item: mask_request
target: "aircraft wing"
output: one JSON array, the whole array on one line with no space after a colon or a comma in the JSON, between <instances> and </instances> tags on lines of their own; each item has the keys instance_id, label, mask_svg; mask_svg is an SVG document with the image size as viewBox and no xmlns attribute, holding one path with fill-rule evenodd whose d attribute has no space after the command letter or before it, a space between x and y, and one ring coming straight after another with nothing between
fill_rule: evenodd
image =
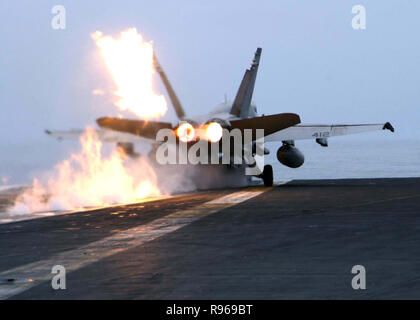
<instances>
[{"instance_id":1,"label":"aircraft wing","mask_svg":"<svg viewBox=\"0 0 420 320\"><path fill-rule=\"evenodd\" d=\"M365 124L343 125L309 125L299 124L271 134L265 137L265 142L310 139L326 139L330 137L374 131L387 129L393 132L395 131L390 122L379 124Z\"/></svg>"},{"instance_id":2,"label":"aircraft wing","mask_svg":"<svg viewBox=\"0 0 420 320\"><path fill-rule=\"evenodd\" d=\"M105 129L92 129L98 137L100 141L104 142L121 143L132 143L139 142L140 137L132 135L127 133L114 131ZM82 135L86 132L86 130L76 129L65 131L58 131L44 130L47 134L59 140L79 140ZM148 140L147 138L142 140Z\"/></svg>"}]
</instances>

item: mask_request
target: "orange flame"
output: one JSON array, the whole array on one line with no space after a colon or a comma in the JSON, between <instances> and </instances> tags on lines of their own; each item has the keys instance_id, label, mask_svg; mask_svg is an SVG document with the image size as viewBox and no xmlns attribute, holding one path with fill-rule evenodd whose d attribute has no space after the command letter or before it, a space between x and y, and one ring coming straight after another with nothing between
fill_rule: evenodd
<instances>
[{"instance_id":1,"label":"orange flame","mask_svg":"<svg viewBox=\"0 0 420 320\"><path fill-rule=\"evenodd\" d=\"M102 145L93 129L87 129L81 138L82 150L77 154L72 154L70 159L64 161L57 165L51 177L44 183L37 179L34 180L33 187L18 198L11 213L22 214L44 210L69 209L75 209L88 206L99 206L117 203L132 203L147 197L156 196L160 194L157 184L157 178L153 170L145 160L136 161L132 167L125 165L117 150L108 157L103 157L101 153Z\"/></svg>"},{"instance_id":2,"label":"orange flame","mask_svg":"<svg viewBox=\"0 0 420 320\"><path fill-rule=\"evenodd\" d=\"M221 125L217 122L212 122L196 127L196 128L191 124L187 122L183 122L175 129L175 133L179 140L183 142L190 142L199 139L204 139L210 142L215 143L220 141L223 135L223 129Z\"/></svg>"},{"instance_id":3,"label":"orange flame","mask_svg":"<svg viewBox=\"0 0 420 320\"><path fill-rule=\"evenodd\" d=\"M162 117L167 111L167 104L163 95L156 94L153 90L152 83L154 71L153 62L153 50L152 43L144 41L142 37L134 27L125 31L121 32L120 37L116 39L110 36L104 36L99 30L91 35L96 44L99 48L108 70L111 74L117 87L115 94L120 99L114 104L122 110L130 110L142 118L148 119Z\"/></svg>"},{"instance_id":4,"label":"orange flame","mask_svg":"<svg viewBox=\"0 0 420 320\"><path fill-rule=\"evenodd\" d=\"M189 123L188 122L184 122L179 125L175 131L175 132L178 137L180 141L185 142L190 142L194 140L196 135L194 127Z\"/></svg>"}]
</instances>

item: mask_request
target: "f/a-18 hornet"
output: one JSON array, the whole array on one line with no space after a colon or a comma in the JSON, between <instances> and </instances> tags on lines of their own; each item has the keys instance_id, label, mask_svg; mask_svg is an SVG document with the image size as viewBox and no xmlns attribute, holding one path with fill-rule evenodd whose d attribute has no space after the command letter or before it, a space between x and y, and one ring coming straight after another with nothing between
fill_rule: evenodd
<instances>
[{"instance_id":1,"label":"f/a-18 hornet","mask_svg":"<svg viewBox=\"0 0 420 320\"><path fill-rule=\"evenodd\" d=\"M329 137L387 129L394 132L394 128L389 122L376 124L326 125L313 125L301 124L299 115L292 113L284 113L258 116L256 104L252 101L253 92L261 57L262 48L258 48L256 52L250 68L246 70L233 103L226 101L215 108L207 114L198 116L187 116L166 75L155 56L154 59L155 67L166 89L178 119L177 123L143 120L135 120L110 117L103 117L96 120L100 129L96 130L99 138L103 141L116 143L128 156L137 156L133 147L135 142L141 140L150 142L154 146L152 153L162 142L156 141L156 136L159 130L164 129L172 130L176 137L176 144L184 142L191 146L204 138L210 143L221 143L223 139L221 133L223 129L230 131L238 128L241 132L247 129L263 129L264 142L282 142L277 151L277 158L280 163L291 168L299 168L304 162L304 155L295 146L295 140L312 139L323 147L327 147ZM266 186L271 186L273 182L273 170L271 165L265 165L256 160L252 165L261 167L255 177L261 178ZM60 139L79 137L83 130L59 131L47 131L47 133ZM256 153L255 141L251 147L254 157ZM238 167L233 160L226 166ZM251 166L249 162L244 161L242 167ZM268 148L263 148L263 154L269 154ZM197 134L204 130L209 134ZM251 139L256 140L257 136L253 134Z\"/></svg>"}]
</instances>

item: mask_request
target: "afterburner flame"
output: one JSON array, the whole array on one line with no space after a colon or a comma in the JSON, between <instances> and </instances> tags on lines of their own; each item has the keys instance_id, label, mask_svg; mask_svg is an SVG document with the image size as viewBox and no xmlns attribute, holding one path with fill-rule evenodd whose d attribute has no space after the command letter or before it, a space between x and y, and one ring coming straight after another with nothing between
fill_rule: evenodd
<instances>
[{"instance_id":1,"label":"afterburner flame","mask_svg":"<svg viewBox=\"0 0 420 320\"><path fill-rule=\"evenodd\" d=\"M207 140L209 140L211 142L219 142L222 137L223 133L223 129L221 125L217 122L211 122L205 126L205 133Z\"/></svg>"},{"instance_id":2,"label":"afterburner flame","mask_svg":"<svg viewBox=\"0 0 420 320\"><path fill-rule=\"evenodd\" d=\"M204 139L214 143L220 141L223 135L223 129L221 125L217 122L212 122L195 127L191 124L187 122L183 122L175 129L175 133L179 140L183 142L190 142L196 140Z\"/></svg>"},{"instance_id":3,"label":"afterburner flame","mask_svg":"<svg viewBox=\"0 0 420 320\"><path fill-rule=\"evenodd\" d=\"M175 132L178 137L180 141L185 142L190 142L194 140L195 138L195 130L193 126L189 123L187 122L183 122L185 123L181 123L175 131Z\"/></svg>"},{"instance_id":4,"label":"afterburner flame","mask_svg":"<svg viewBox=\"0 0 420 320\"><path fill-rule=\"evenodd\" d=\"M73 209L89 206L99 206L117 203L131 203L147 197L156 196L160 194L157 184L157 179L153 170L145 160L137 160L129 165L124 163L116 149L108 158L101 155L102 145L93 129L87 129L85 133L81 138L82 150L77 154L72 154L69 160L65 160L56 166L50 178L45 181L35 179L32 188L19 197L11 211L13 213L22 214L44 210Z\"/></svg>"},{"instance_id":5,"label":"afterburner flame","mask_svg":"<svg viewBox=\"0 0 420 320\"><path fill-rule=\"evenodd\" d=\"M93 33L92 37L99 49L108 70L111 74L117 87L115 94L119 99L115 104L122 110L130 110L140 117L145 119L162 117L167 111L167 104L163 95L156 94L153 90L152 83L154 71L153 62L153 50L152 43L144 41L142 37L134 27L122 32L118 38L103 35L100 31Z\"/></svg>"}]
</instances>

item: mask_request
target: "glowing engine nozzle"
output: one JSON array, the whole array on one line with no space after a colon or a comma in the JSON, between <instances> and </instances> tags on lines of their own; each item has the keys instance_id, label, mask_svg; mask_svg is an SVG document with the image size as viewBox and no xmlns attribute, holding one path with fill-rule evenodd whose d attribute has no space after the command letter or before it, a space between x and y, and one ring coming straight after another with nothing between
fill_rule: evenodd
<instances>
[{"instance_id":1,"label":"glowing engine nozzle","mask_svg":"<svg viewBox=\"0 0 420 320\"><path fill-rule=\"evenodd\" d=\"M195 140L195 130L193 126L189 123L187 122L183 122L185 123L180 124L175 131L176 135L179 139L180 141L185 142L190 142L194 140Z\"/></svg>"},{"instance_id":2,"label":"glowing engine nozzle","mask_svg":"<svg viewBox=\"0 0 420 320\"><path fill-rule=\"evenodd\" d=\"M223 129L221 125L217 122L209 122L205 127L205 135L208 141L209 140L211 142L219 142L223 135Z\"/></svg>"}]
</instances>

